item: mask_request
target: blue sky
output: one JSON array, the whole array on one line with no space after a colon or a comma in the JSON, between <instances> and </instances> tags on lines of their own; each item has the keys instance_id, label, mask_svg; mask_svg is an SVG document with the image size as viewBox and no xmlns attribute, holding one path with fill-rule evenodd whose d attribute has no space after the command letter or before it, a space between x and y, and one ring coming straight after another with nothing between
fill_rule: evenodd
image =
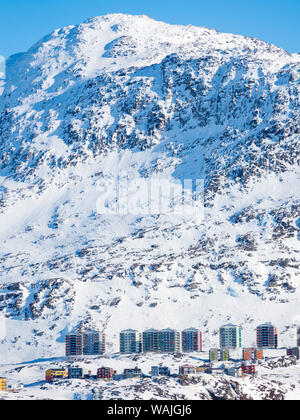
<instances>
[{"instance_id":1,"label":"blue sky","mask_svg":"<svg viewBox=\"0 0 300 420\"><path fill-rule=\"evenodd\" d=\"M39 0L0 0L1 4L0 13L1 18L0 31L0 54L6 57L17 52L24 51L45 35L56 28L79 23L90 17L111 13L146 14L153 18L176 24L191 24L213 28L223 32L228 32L258 37L268 42L274 43L290 52L300 52L300 0L176 0Z\"/></svg>"}]
</instances>

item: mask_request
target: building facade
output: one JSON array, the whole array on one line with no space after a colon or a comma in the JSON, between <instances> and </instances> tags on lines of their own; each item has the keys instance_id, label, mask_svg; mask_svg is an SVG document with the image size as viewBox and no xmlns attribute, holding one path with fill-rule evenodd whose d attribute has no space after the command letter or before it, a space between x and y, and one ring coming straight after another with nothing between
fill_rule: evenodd
<instances>
[{"instance_id":1,"label":"building facade","mask_svg":"<svg viewBox=\"0 0 300 420\"><path fill-rule=\"evenodd\" d=\"M180 333L178 331L170 329L165 329L159 332L159 351L162 353L180 353L181 351Z\"/></svg>"},{"instance_id":2,"label":"building facade","mask_svg":"<svg viewBox=\"0 0 300 420\"><path fill-rule=\"evenodd\" d=\"M125 330L120 333L120 353L126 354L135 353L141 353L142 349L142 342L141 333L135 330L130 329L126 330Z\"/></svg>"},{"instance_id":3,"label":"building facade","mask_svg":"<svg viewBox=\"0 0 300 420\"><path fill-rule=\"evenodd\" d=\"M266 323L266 324L259 325L257 328L257 347L262 348L277 348L278 346L278 333L277 328L270 323Z\"/></svg>"},{"instance_id":4,"label":"building facade","mask_svg":"<svg viewBox=\"0 0 300 420\"><path fill-rule=\"evenodd\" d=\"M125 379L138 378L142 377L143 374L142 373L141 369L140 369L137 367L133 369L125 369L123 375Z\"/></svg>"},{"instance_id":5,"label":"building facade","mask_svg":"<svg viewBox=\"0 0 300 420\"><path fill-rule=\"evenodd\" d=\"M144 331L142 335L143 347L143 351L144 353L149 352L159 352L159 331L155 329L151 329Z\"/></svg>"},{"instance_id":6,"label":"building facade","mask_svg":"<svg viewBox=\"0 0 300 420\"><path fill-rule=\"evenodd\" d=\"M182 351L185 352L202 352L202 334L199 330L194 328L183 330L181 335L182 347Z\"/></svg>"},{"instance_id":7,"label":"building facade","mask_svg":"<svg viewBox=\"0 0 300 420\"><path fill-rule=\"evenodd\" d=\"M0 392L7 392L8 390L8 379L6 378L0 378Z\"/></svg>"},{"instance_id":8,"label":"building facade","mask_svg":"<svg viewBox=\"0 0 300 420\"><path fill-rule=\"evenodd\" d=\"M114 370L114 369L107 367L102 367L97 370L97 378L100 379L112 379L113 377L116 373Z\"/></svg>"},{"instance_id":9,"label":"building facade","mask_svg":"<svg viewBox=\"0 0 300 420\"><path fill-rule=\"evenodd\" d=\"M170 376L170 369L168 367L162 366L153 366L151 369L151 376Z\"/></svg>"},{"instance_id":10,"label":"building facade","mask_svg":"<svg viewBox=\"0 0 300 420\"><path fill-rule=\"evenodd\" d=\"M83 377L83 369L81 368L69 368L68 371L68 379L82 379Z\"/></svg>"},{"instance_id":11,"label":"building facade","mask_svg":"<svg viewBox=\"0 0 300 420\"><path fill-rule=\"evenodd\" d=\"M244 348L243 351L243 360L246 361L254 361L261 360L264 358L263 349L253 348Z\"/></svg>"},{"instance_id":12,"label":"building facade","mask_svg":"<svg viewBox=\"0 0 300 420\"><path fill-rule=\"evenodd\" d=\"M77 356L82 355L83 351L82 334L78 333L73 333L75 334L70 334L66 336L65 340L66 356Z\"/></svg>"},{"instance_id":13,"label":"building facade","mask_svg":"<svg viewBox=\"0 0 300 420\"><path fill-rule=\"evenodd\" d=\"M81 332L67 335L65 340L66 348L66 356L94 355L101 355L105 353L105 335L97 331L84 331L86 332Z\"/></svg>"},{"instance_id":14,"label":"building facade","mask_svg":"<svg viewBox=\"0 0 300 420\"><path fill-rule=\"evenodd\" d=\"M211 363L221 361L229 361L230 355L230 353L228 349L219 349L213 348L215 349L210 349L209 354L209 359Z\"/></svg>"},{"instance_id":15,"label":"building facade","mask_svg":"<svg viewBox=\"0 0 300 420\"><path fill-rule=\"evenodd\" d=\"M287 351L287 355L290 356L296 356L297 360L299 360L300 358L300 351L299 347L295 347L293 348L288 348Z\"/></svg>"},{"instance_id":16,"label":"building facade","mask_svg":"<svg viewBox=\"0 0 300 420\"><path fill-rule=\"evenodd\" d=\"M83 354L86 355L103 355L105 352L105 335L97 331L87 331L82 334L83 350Z\"/></svg>"},{"instance_id":17,"label":"building facade","mask_svg":"<svg viewBox=\"0 0 300 420\"><path fill-rule=\"evenodd\" d=\"M255 375L256 373L256 366L254 365L245 365L241 366L241 367L243 375Z\"/></svg>"},{"instance_id":18,"label":"building facade","mask_svg":"<svg viewBox=\"0 0 300 420\"><path fill-rule=\"evenodd\" d=\"M184 365L179 367L179 373L180 377L182 375L187 376L194 375L196 374L196 370L195 366L188 365Z\"/></svg>"},{"instance_id":19,"label":"building facade","mask_svg":"<svg viewBox=\"0 0 300 420\"><path fill-rule=\"evenodd\" d=\"M49 369L46 371L45 378L47 382L50 382L57 379L64 379L68 377L68 372L64 369Z\"/></svg>"},{"instance_id":20,"label":"building facade","mask_svg":"<svg viewBox=\"0 0 300 420\"><path fill-rule=\"evenodd\" d=\"M219 332L220 336L220 345L221 349L238 349L242 347L242 340L241 327L236 325L230 324L228 324L221 327Z\"/></svg>"}]
</instances>

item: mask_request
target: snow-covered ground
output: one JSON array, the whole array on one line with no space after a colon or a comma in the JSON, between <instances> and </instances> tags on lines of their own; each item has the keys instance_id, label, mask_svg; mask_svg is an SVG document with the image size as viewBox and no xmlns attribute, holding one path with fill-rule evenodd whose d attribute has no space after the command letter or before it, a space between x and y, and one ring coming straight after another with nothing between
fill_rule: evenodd
<instances>
[{"instance_id":1,"label":"snow-covered ground","mask_svg":"<svg viewBox=\"0 0 300 420\"><path fill-rule=\"evenodd\" d=\"M232 378L226 375L222 376L207 374L200 374L184 379L176 377L147 377L140 379L122 379L123 369L139 367L145 375L149 375L152 366L162 365L170 367L172 374L177 375L179 366L186 364L200 366L207 362L208 354L203 353L181 356L163 355L140 355L134 356L116 355L84 359L68 360L64 358L39 360L25 363L4 366L0 367L0 375L10 377L10 385L16 392L1 393L0 398L9 399L34 399L85 400L94 398L93 390L99 390L100 399L107 400L141 400L154 399L159 400L174 399L181 400L188 399L192 400L203 399L253 399L257 400L266 399L300 400L300 365L271 370L263 365L257 367L257 377ZM45 372L49 367L58 368L62 367L68 369L69 366L81 367L95 375L98 368L104 366L113 367L117 372L116 379L108 382L99 380L62 380L52 383L45 383ZM272 351L273 355L282 353L279 351ZM213 367L220 367L223 363L217 363ZM225 362L229 366L235 364L232 362Z\"/></svg>"}]
</instances>

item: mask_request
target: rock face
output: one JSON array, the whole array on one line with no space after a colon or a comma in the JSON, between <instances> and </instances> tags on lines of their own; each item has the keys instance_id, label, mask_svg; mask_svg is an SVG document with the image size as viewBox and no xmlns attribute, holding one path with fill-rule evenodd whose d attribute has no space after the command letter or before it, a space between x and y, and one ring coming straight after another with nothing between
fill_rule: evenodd
<instances>
[{"instance_id":1,"label":"rock face","mask_svg":"<svg viewBox=\"0 0 300 420\"><path fill-rule=\"evenodd\" d=\"M63 354L63 335L86 320L107 333L109 348L116 351L118 331L123 328L173 327L181 329L195 325L203 329L207 346L217 344L216 331L220 324L228 320L243 324L248 333L245 345L253 344L255 326L269 318L279 325L284 343L294 345L294 326L298 323L300 202L299 197L300 57L258 40L200 28L167 25L144 16L109 15L90 20L80 25L54 31L24 53L13 56L8 60L5 89L0 98L0 252L0 308L9 326L3 345L7 359L29 357ZM202 179L204 183L204 214L135 214L121 215L97 213L97 202L101 191L119 175L135 181L144 181L156 176L168 180ZM112 208L116 198L109 188L105 193L105 208Z\"/></svg>"}]
</instances>

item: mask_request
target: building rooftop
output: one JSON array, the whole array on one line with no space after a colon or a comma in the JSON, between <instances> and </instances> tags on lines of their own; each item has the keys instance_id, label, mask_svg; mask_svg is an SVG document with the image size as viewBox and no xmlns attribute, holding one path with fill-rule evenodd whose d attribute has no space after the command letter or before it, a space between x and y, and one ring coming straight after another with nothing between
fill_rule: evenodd
<instances>
[{"instance_id":1,"label":"building rooftop","mask_svg":"<svg viewBox=\"0 0 300 420\"><path fill-rule=\"evenodd\" d=\"M182 331L185 332L198 332L199 330L200 329L193 328L189 328Z\"/></svg>"},{"instance_id":2,"label":"building rooftop","mask_svg":"<svg viewBox=\"0 0 300 420\"><path fill-rule=\"evenodd\" d=\"M166 328L166 329L161 330L161 332L176 332L178 331L170 328Z\"/></svg>"},{"instance_id":3,"label":"building rooftop","mask_svg":"<svg viewBox=\"0 0 300 420\"><path fill-rule=\"evenodd\" d=\"M240 326L239 325L235 325L230 323L225 325L224 325L220 328L240 328Z\"/></svg>"},{"instance_id":4,"label":"building rooftop","mask_svg":"<svg viewBox=\"0 0 300 420\"><path fill-rule=\"evenodd\" d=\"M145 330L144 333L156 333L160 331L156 329L147 329L149 330Z\"/></svg>"},{"instance_id":5,"label":"building rooftop","mask_svg":"<svg viewBox=\"0 0 300 420\"><path fill-rule=\"evenodd\" d=\"M131 329L128 329L121 331L121 333L138 333L139 331Z\"/></svg>"}]
</instances>

